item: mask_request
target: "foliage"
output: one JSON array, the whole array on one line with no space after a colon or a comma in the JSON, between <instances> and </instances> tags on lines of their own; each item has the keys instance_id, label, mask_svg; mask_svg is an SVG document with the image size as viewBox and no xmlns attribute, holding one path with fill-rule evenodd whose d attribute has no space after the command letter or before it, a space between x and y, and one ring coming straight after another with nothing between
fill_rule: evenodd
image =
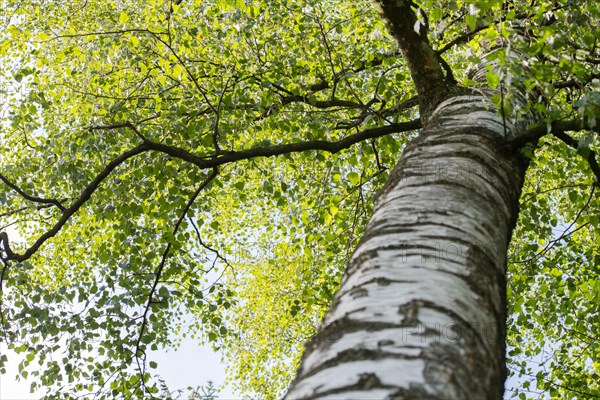
<instances>
[{"instance_id":1,"label":"foliage","mask_svg":"<svg viewBox=\"0 0 600 400\"><path fill-rule=\"evenodd\" d=\"M200 386L195 388L189 387L185 390L181 389L174 391L170 391L168 387L164 381L160 380L161 391L160 396L161 399L170 400L218 400L217 392L219 392L212 381L207 382L206 386Z\"/></svg>"},{"instance_id":2,"label":"foliage","mask_svg":"<svg viewBox=\"0 0 600 400\"><path fill-rule=\"evenodd\" d=\"M592 179L583 160L576 156L576 150L567 148L556 140L543 140L535 156L522 197L520 222L512 246L509 285L510 312L509 351L511 374L519 377L523 388L565 398L595 396L600 392L597 385L599 375L597 334L599 319L595 300L600 292L600 252L598 241L600 205ZM514 394L519 394L515 387Z\"/></svg>"},{"instance_id":3,"label":"foliage","mask_svg":"<svg viewBox=\"0 0 600 400\"><path fill-rule=\"evenodd\" d=\"M329 302L372 207L374 192L383 185L400 151L418 127L413 88L407 68L369 2L317 1L127 1L2 1L0 44L2 113L0 129L0 230L11 227L11 251L30 256L2 268L2 336L22 358L19 375L34 378L33 388L47 387L49 398L99 391L105 398L158 396L160 388L148 350L177 345L175 338L193 334L223 350L231 376L241 392L274 399L292 378L304 341L312 335ZM598 241L599 203L593 189L594 173L586 159L597 146L597 135L585 130L574 134L575 149L548 135L537 143L522 199L520 222L514 234L509 269L511 370L521 386L512 388L518 396L541 390L555 396L600 395L597 297L600 290ZM525 109L506 109L506 117L517 121L524 112L535 112L548 122L584 117L592 126L598 118L600 10L595 1L427 1L420 1L422 25L428 27L431 41L457 81L470 86L469 73L485 54L502 68L487 72L488 84L510 99L514 85L525 87L529 97ZM545 355L539 367L527 360ZM518 60L507 56L509 49L519 52ZM191 327L185 325L190 314L195 317Z\"/></svg>"}]
</instances>

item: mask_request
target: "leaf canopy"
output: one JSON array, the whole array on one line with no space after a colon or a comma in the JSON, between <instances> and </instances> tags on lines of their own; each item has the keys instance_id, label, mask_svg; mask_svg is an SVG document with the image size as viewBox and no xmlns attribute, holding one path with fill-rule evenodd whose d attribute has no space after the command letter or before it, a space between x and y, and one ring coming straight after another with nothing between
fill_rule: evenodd
<instances>
[{"instance_id":1,"label":"leaf canopy","mask_svg":"<svg viewBox=\"0 0 600 400\"><path fill-rule=\"evenodd\" d=\"M2 337L22 357L19 374L33 379L32 389L47 388L49 398L94 392L105 398L156 396L160 388L150 350L175 346L182 335L194 335L222 350L239 391L275 399L292 377L305 340L312 336L335 291L345 265L371 211L376 190L382 186L402 149L419 128L416 92L407 67L373 7L368 1L165 1L1 1L0 60L1 123L0 128L0 225L13 240L3 242L3 258L13 252L24 257L2 264ZM600 396L599 332L600 256L598 232L600 204L594 188L599 176L592 163L598 146L597 131L581 129L566 137L543 136L529 151L532 158L509 261L509 362L515 397L540 392L562 397ZM414 2L430 40L446 67L445 74L465 86L475 85L470 72L485 59L499 66L486 72L487 85L503 94L492 100L514 121L527 112L536 112L544 124L577 119L594 128L600 115L600 9L596 1L424 1ZM529 93L526 110L510 109L510 99L518 85Z\"/></svg>"}]
</instances>

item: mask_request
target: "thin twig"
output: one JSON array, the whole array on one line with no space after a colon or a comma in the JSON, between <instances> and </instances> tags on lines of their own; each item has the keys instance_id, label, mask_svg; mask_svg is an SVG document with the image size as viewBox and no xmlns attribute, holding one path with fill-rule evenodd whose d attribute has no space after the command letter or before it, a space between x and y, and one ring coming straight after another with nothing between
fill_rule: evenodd
<instances>
[{"instance_id":1,"label":"thin twig","mask_svg":"<svg viewBox=\"0 0 600 400\"><path fill-rule=\"evenodd\" d=\"M173 242L169 241L163 253L159 264L156 270L154 281L149 293L144 312L142 316L142 321L138 338L136 344L135 355L142 378L142 385L144 385L144 381L143 377L144 369L139 363L139 354L143 353L143 364L145 367L145 353L140 348L142 339L146 330L148 319L148 315L150 311L154 296L164 269ZM210 174L196 190L190 198L176 223L172 231L172 235L175 236L179 229L189 210L202 190L207 187L210 182L218 175L218 169L214 168Z\"/></svg>"}]
</instances>

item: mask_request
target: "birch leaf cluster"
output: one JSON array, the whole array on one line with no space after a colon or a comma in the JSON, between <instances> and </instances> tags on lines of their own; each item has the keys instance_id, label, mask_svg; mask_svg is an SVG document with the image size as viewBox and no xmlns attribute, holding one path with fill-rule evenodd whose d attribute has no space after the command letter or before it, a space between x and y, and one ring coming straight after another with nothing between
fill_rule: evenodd
<instances>
[{"instance_id":1,"label":"birch leaf cluster","mask_svg":"<svg viewBox=\"0 0 600 400\"><path fill-rule=\"evenodd\" d=\"M161 397L153 350L177 347L179 340L190 335L223 351L231 380L242 394L276 399L292 380L305 343L315 332L336 291L346 265L363 232L375 200L405 145L413 139L421 126L418 95L406 63L374 7L367 1L166 0L0 1L0 291L0 338L20 356L19 375L32 381L32 390L46 389L49 398L96 395L100 398ZM543 123L530 127L529 144L521 149L531 159L509 257L508 286L508 363L513 396L599 397L600 275L598 128L600 122L600 8L595 0L475 1L414 1L416 33L426 35L448 80L480 91L474 75L483 61L499 67L486 70L484 80L497 94L490 99L508 121L517 121L534 112ZM515 87L525 88L528 98L522 108L509 107ZM0 374L7 359L0 355Z\"/></svg>"}]
</instances>

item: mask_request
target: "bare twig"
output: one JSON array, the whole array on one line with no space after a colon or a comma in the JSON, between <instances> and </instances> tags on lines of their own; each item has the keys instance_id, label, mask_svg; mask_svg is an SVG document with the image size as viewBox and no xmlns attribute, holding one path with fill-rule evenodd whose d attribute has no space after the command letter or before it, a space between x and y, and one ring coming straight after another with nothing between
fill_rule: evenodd
<instances>
[{"instance_id":1,"label":"bare twig","mask_svg":"<svg viewBox=\"0 0 600 400\"><path fill-rule=\"evenodd\" d=\"M198 227L192 218L188 216L188 220L189 220L196 234L199 243L202 247L211 252L215 254L215 260L212 265L211 270L213 268L217 260L221 260L226 266L231 267L231 265L227 259L216 249L205 243L202 239L200 231Z\"/></svg>"}]
</instances>

